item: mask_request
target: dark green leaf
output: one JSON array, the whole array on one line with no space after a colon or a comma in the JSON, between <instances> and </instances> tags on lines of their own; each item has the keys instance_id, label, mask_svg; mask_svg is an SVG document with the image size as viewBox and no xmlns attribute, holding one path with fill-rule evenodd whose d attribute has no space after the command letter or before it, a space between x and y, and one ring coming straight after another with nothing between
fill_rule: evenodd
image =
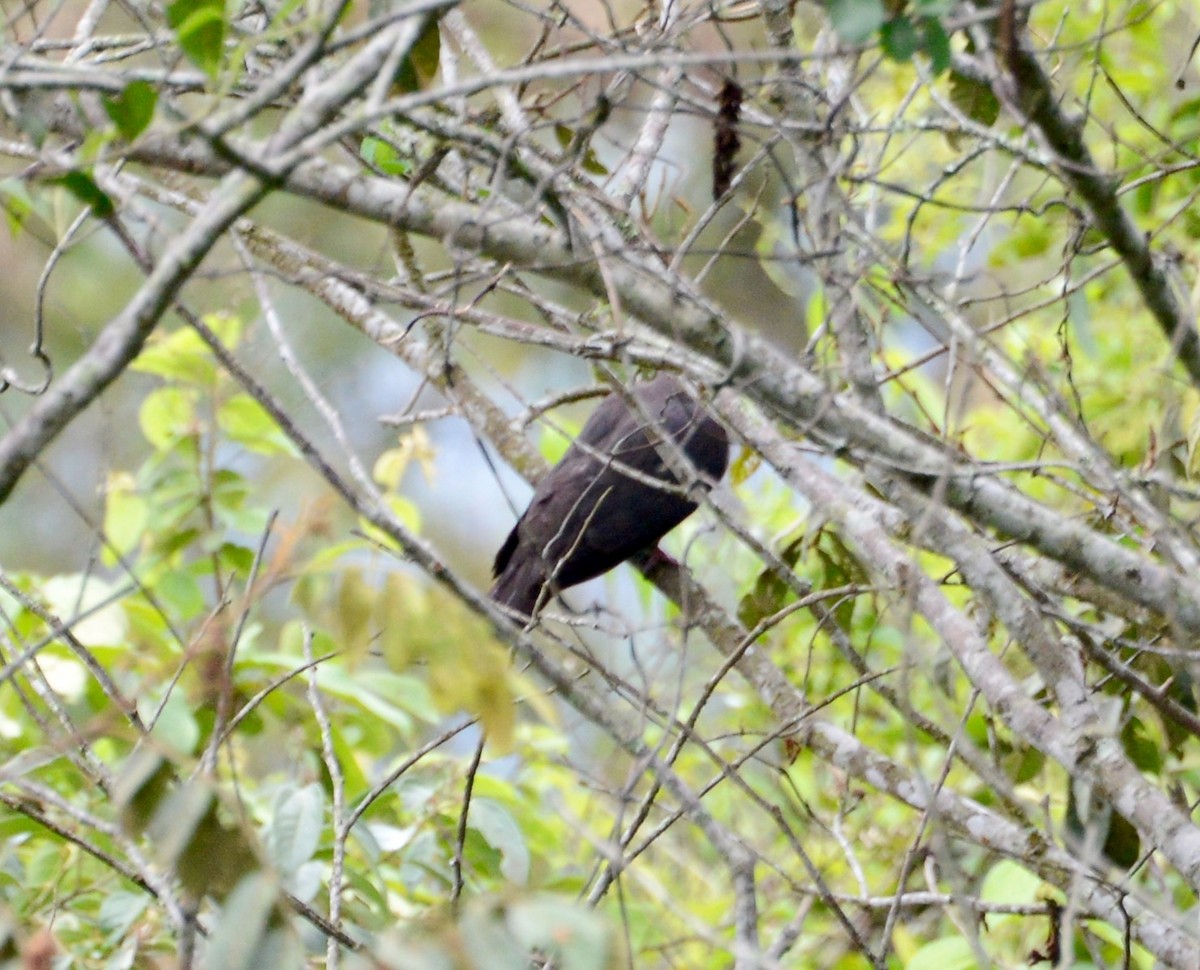
<instances>
[{"instance_id":1,"label":"dark green leaf","mask_svg":"<svg viewBox=\"0 0 1200 970\"><path fill-rule=\"evenodd\" d=\"M921 46L921 41L915 24L906 15L901 15L885 23L880 30L882 50L892 60L903 63L908 62Z\"/></svg>"},{"instance_id":2,"label":"dark green leaf","mask_svg":"<svg viewBox=\"0 0 1200 970\"><path fill-rule=\"evenodd\" d=\"M1131 717L1121 731L1121 740L1126 753L1137 768L1142 771L1156 773L1161 772L1163 764L1162 754L1158 740L1147 736L1147 729L1141 720L1136 717Z\"/></svg>"},{"instance_id":3,"label":"dark green leaf","mask_svg":"<svg viewBox=\"0 0 1200 970\"><path fill-rule=\"evenodd\" d=\"M104 109L116 126L120 134L127 142L131 142L147 128L153 117L158 95L152 85L144 81L134 81L125 87L123 91L115 97L103 97Z\"/></svg>"},{"instance_id":4,"label":"dark green leaf","mask_svg":"<svg viewBox=\"0 0 1200 970\"><path fill-rule=\"evenodd\" d=\"M779 611L787 601L790 591L785 582L768 569L760 574L753 588L741 600L738 606L737 614L740 624L751 630L763 619Z\"/></svg>"},{"instance_id":5,"label":"dark green leaf","mask_svg":"<svg viewBox=\"0 0 1200 970\"><path fill-rule=\"evenodd\" d=\"M598 158L594 150L590 146L585 153L581 161L581 166L586 173L601 176L609 174L609 170Z\"/></svg>"},{"instance_id":6,"label":"dark green leaf","mask_svg":"<svg viewBox=\"0 0 1200 970\"><path fill-rule=\"evenodd\" d=\"M1015 758L1011 756L1005 761L1005 766L1013 780L1017 784L1022 784L1030 781L1039 775L1045 763L1045 756L1035 748L1025 747Z\"/></svg>"},{"instance_id":7,"label":"dark green leaf","mask_svg":"<svg viewBox=\"0 0 1200 970\"><path fill-rule=\"evenodd\" d=\"M396 86L401 93L411 93L427 87L432 81L438 70L440 54L440 34L437 18L430 18L429 22L423 30L411 49L408 56L403 60L396 74L395 81Z\"/></svg>"},{"instance_id":8,"label":"dark green leaf","mask_svg":"<svg viewBox=\"0 0 1200 970\"><path fill-rule=\"evenodd\" d=\"M1136 864L1140 854L1140 836L1131 823L1107 803L1094 796L1081 803L1077 790L1080 786L1072 781L1068 786L1068 798L1064 827L1076 842L1095 846L1098 842L1102 853L1110 862L1121 868L1126 869Z\"/></svg>"},{"instance_id":9,"label":"dark green leaf","mask_svg":"<svg viewBox=\"0 0 1200 970\"><path fill-rule=\"evenodd\" d=\"M1109 860L1122 869L1127 869L1136 864L1140 856L1140 837L1136 828L1119 812L1113 811L1109 824L1109 829L1102 848L1103 853Z\"/></svg>"},{"instance_id":10,"label":"dark green leaf","mask_svg":"<svg viewBox=\"0 0 1200 970\"><path fill-rule=\"evenodd\" d=\"M921 50L929 57L931 70L935 76L942 74L951 64L951 51L949 37L939 20L929 17L925 17L920 21L921 43Z\"/></svg>"},{"instance_id":11,"label":"dark green leaf","mask_svg":"<svg viewBox=\"0 0 1200 970\"><path fill-rule=\"evenodd\" d=\"M950 97L955 106L966 116L984 126L991 126L999 117L1000 103L988 85L952 70L949 76L950 80Z\"/></svg>"},{"instance_id":12,"label":"dark green leaf","mask_svg":"<svg viewBox=\"0 0 1200 970\"><path fill-rule=\"evenodd\" d=\"M129 832L135 835L139 834L148 826L170 789L175 773L173 765L150 747L141 747L129 758L116 779L112 794L113 801L120 814L122 823Z\"/></svg>"},{"instance_id":13,"label":"dark green leaf","mask_svg":"<svg viewBox=\"0 0 1200 970\"><path fill-rule=\"evenodd\" d=\"M74 170L54 179L53 183L64 187L81 202L91 207L93 214L100 218L108 218L114 213L115 207L110 197L99 187L90 174L79 170Z\"/></svg>"}]
</instances>

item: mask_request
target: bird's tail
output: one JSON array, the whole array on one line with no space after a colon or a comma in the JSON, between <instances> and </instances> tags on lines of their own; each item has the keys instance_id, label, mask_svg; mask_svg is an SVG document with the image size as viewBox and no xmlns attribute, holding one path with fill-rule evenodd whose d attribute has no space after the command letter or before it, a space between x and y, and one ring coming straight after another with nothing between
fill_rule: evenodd
<instances>
[{"instance_id":1,"label":"bird's tail","mask_svg":"<svg viewBox=\"0 0 1200 970\"><path fill-rule=\"evenodd\" d=\"M522 556L518 555L513 556L490 590L490 595L493 600L526 617L531 616L537 604L544 585L542 565L536 556Z\"/></svg>"}]
</instances>

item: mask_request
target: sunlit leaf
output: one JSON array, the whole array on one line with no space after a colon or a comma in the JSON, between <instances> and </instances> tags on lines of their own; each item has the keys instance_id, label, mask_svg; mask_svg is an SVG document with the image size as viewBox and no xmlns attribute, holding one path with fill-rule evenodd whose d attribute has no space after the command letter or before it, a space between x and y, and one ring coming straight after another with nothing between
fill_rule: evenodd
<instances>
[{"instance_id":1,"label":"sunlit leaf","mask_svg":"<svg viewBox=\"0 0 1200 970\"><path fill-rule=\"evenodd\" d=\"M968 940L962 937L956 936L935 940L921 947L917 952L905 965L904 970L976 970L978 962L975 952Z\"/></svg>"},{"instance_id":2,"label":"sunlit leaf","mask_svg":"<svg viewBox=\"0 0 1200 970\"><path fill-rule=\"evenodd\" d=\"M238 393L222 404L218 412L218 423L230 438L256 452L267 455L284 454L296 454L295 446L261 404L248 394Z\"/></svg>"},{"instance_id":3,"label":"sunlit leaf","mask_svg":"<svg viewBox=\"0 0 1200 970\"><path fill-rule=\"evenodd\" d=\"M175 387L164 387L151 392L143 402L139 412L139 421L143 435L154 448L161 451L171 448L179 438L194 432L195 398L189 391Z\"/></svg>"},{"instance_id":4,"label":"sunlit leaf","mask_svg":"<svg viewBox=\"0 0 1200 970\"><path fill-rule=\"evenodd\" d=\"M137 491L135 481L128 474L115 474L110 476L105 492L104 532L110 546L105 547L103 554L108 565L115 564L114 552L122 556L127 555L138 545L146 527L148 516L146 501Z\"/></svg>"},{"instance_id":5,"label":"sunlit leaf","mask_svg":"<svg viewBox=\"0 0 1200 970\"><path fill-rule=\"evenodd\" d=\"M119 584L95 576L71 574L49 578L42 586L42 595L56 617L69 625L75 639L88 646L121 644L129 627L118 594Z\"/></svg>"},{"instance_id":6,"label":"sunlit leaf","mask_svg":"<svg viewBox=\"0 0 1200 970\"><path fill-rule=\"evenodd\" d=\"M174 0L166 9L168 25L174 30L182 50L195 64L211 76L217 76L223 57L223 48L226 29L224 0Z\"/></svg>"},{"instance_id":7,"label":"sunlit leaf","mask_svg":"<svg viewBox=\"0 0 1200 970\"><path fill-rule=\"evenodd\" d=\"M373 136L365 136L362 141L360 148L360 153L363 160L386 174L396 176L406 176L412 171L412 160L402 157L394 146L388 142Z\"/></svg>"}]
</instances>

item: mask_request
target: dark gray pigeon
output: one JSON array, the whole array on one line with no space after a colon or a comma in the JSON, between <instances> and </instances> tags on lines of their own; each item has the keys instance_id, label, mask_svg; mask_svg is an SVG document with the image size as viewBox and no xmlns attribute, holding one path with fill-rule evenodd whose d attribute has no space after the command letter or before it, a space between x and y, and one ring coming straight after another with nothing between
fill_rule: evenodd
<instances>
[{"instance_id":1,"label":"dark gray pigeon","mask_svg":"<svg viewBox=\"0 0 1200 970\"><path fill-rule=\"evenodd\" d=\"M676 488L680 482L660 453L669 434L703 477L715 482L722 477L728 464L729 446L726 431L672 376L662 375L631 388L647 417L633 411L621 396L612 393L599 404L566 454L537 487L529 505L498 552L493 569L495 580L490 596L498 602L528 617L553 593L600 575L643 550L652 549L662 537L696 509L696 503L675 492L656 487L646 477ZM641 479L621 470L623 465L641 475Z\"/></svg>"}]
</instances>

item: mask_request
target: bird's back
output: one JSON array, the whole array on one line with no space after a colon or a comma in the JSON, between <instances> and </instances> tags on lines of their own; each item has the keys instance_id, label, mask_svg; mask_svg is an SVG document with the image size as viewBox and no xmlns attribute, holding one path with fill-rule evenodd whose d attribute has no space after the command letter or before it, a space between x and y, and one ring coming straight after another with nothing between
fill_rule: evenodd
<instances>
[{"instance_id":1,"label":"bird's back","mask_svg":"<svg viewBox=\"0 0 1200 970\"><path fill-rule=\"evenodd\" d=\"M678 479L660 453L668 448L662 438L669 435L700 474L715 481L724 474L728 458L728 439L722 426L671 376L663 375L631 389L641 408L632 410L621 396L613 394L603 400L562 459L540 483L528 507L495 557L493 598L526 616L532 613L546 585L561 590L600 575L644 549L648 548L696 509L695 503L679 492Z\"/></svg>"}]
</instances>

